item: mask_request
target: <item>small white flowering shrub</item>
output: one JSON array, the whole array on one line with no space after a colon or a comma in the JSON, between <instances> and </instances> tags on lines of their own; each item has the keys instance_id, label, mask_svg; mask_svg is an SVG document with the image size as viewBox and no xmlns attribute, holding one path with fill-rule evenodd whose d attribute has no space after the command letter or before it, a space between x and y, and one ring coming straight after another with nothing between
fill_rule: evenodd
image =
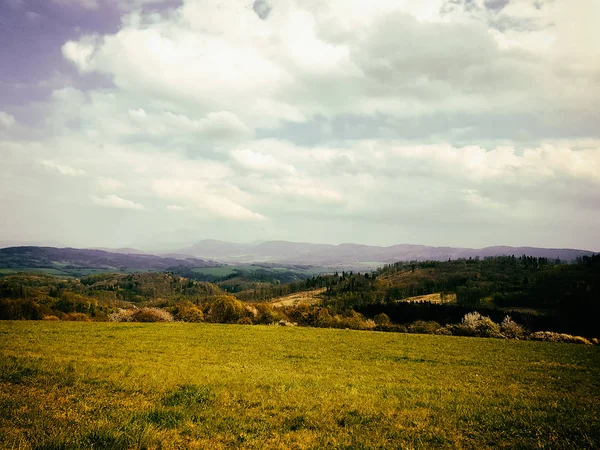
<instances>
[{"instance_id":1,"label":"small white flowering shrub","mask_svg":"<svg viewBox=\"0 0 600 450\"><path fill-rule=\"evenodd\" d=\"M519 339L523 337L525 333L522 327L514 321L511 317L507 315L503 320L500 326L501 333L506 337L512 339Z\"/></svg>"},{"instance_id":2,"label":"small white flowering shrub","mask_svg":"<svg viewBox=\"0 0 600 450\"><path fill-rule=\"evenodd\" d=\"M472 312L466 314L461 321L461 323L453 327L453 334L465 336L492 337L503 337L500 330L500 326L494 322L487 316L483 316L477 312Z\"/></svg>"},{"instance_id":3,"label":"small white flowering shrub","mask_svg":"<svg viewBox=\"0 0 600 450\"><path fill-rule=\"evenodd\" d=\"M172 314L162 309L146 307L145 308L135 309L121 309L117 312L110 315L109 320L113 322L171 322L174 320Z\"/></svg>"}]
</instances>

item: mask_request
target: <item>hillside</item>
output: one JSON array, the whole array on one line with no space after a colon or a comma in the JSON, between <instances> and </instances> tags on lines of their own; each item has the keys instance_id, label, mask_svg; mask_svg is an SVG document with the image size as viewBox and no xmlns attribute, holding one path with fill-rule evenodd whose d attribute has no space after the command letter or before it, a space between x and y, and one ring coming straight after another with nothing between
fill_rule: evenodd
<instances>
[{"instance_id":1,"label":"hillside","mask_svg":"<svg viewBox=\"0 0 600 450\"><path fill-rule=\"evenodd\" d=\"M105 320L120 307L157 306L178 315L180 307L193 306L197 320L249 323L270 323L284 319L306 326L369 328L388 323L371 323L378 315L385 314L394 326L389 331L400 331L415 321L431 321L436 323L434 328L459 323L467 313L478 311L499 324L507 314L530 331L553 331L597 338L597 325L600 319L600 256L584 257L576 263L560 264L545 258L522 256L413 263L393 263L371 273L339 272L332 274L317 274L289 283L283 283L273 276L286 276L287 272L251 268L244 274L235 270L227 275L228 267L211 268L212 276L226 276L218 285L183 277L173 272L155 272L128 274L96 274L79 278L28 273L0 276L0 319L39 319L51 315L70 321L70 313L82 313L95 320ZM226 312L216 314L215 301L224 300L218 308ZM282 306L276 313L272 306ZM312 300L318 292L318 303Z\"/></svg>"},{"instance_id":2,"label":"hillside","mask_svg":"<svg viewBox=\"0 0 600 450\"><path fill-rule=\"evenodd\" d=\"M29 247L12 247L0 249L0 268L7 269L53 269L57 271L78 272L85 274L85 270L108 271L163 271L178 267L185 267L189 268L215 266L217 262L194 258L178 259L170 257L163 257L147 254L118 253L101 250L27 246Z\"/></svg>"},{"instance_id":3,"label":"hillside","mask_svg":"<svg viewBox=\"0 0 600 450\"><path fill-rule=\"evenodd\" d=\"M345 244L335 245L273 241L244 244L210 240L203 240L189 247L174 250L174 253L191 255L202 258L214 259L225 262L263 262L316 265L333 267L363 269L374 268L381 264L399 261L422 261L431 260L442 261L450 259L519 255L525 255L570 261L579 257L593 255L591 251L572 249L553 249L543 248L498 246L479 249L444 247L436 247L404 244L385 247L354 244Z\"/></svg>"}]
</instances>

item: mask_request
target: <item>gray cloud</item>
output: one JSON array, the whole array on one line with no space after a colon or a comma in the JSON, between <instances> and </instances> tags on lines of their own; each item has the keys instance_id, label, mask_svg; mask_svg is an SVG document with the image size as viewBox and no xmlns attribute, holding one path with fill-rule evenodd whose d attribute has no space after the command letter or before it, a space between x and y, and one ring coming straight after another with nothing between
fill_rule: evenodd
<instances>
[{"instance_id":1,"label":"gray cloud","mask_svg":"<svg viewBox=\"0 0 600 450\"><path fill-rule=\"evenodd\" d=\"M254 0L254 2L252 6L253 9L260 18L260 19L265 20L267 19L272 9L271 5L265 0Z\"/></svg>"}]
</instances>

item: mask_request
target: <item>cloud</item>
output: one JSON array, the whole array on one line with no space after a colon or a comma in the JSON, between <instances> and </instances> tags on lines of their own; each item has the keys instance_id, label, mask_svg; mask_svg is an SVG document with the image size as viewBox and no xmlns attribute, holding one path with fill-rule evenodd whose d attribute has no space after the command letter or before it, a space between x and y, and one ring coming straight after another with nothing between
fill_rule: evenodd
<instances>
[{"instance_id":1,"label":"cloud","mask_svg":"<svg viewBox=\"0 0 600 450\"><path fill-rule=\"evenodd\" d=\"M262 20L266 20L271 12L272 8L266 0L255 0L252 6L252 7L255 12Z\"/></svg>"},{"instance_id":2,"label":"cloud","mask_svg":"<svg viewBox=\"0 0 600 450\"><path fill-rule=\"evenodd\" d=\"M110 178L103 177L99 177L96 181L96 185L97 189L101 191L112 192L119 190L126 186L121 181Z\"/></svg>"},{"instance_id":3,"label":"cloud","mask_svg":"<svg viewBox=\"0 0 600 450\"><path fill-rule=\"evenodd\" d=\"M99 8L98 0L51 0L59 5L68 6L76 6L81 7L85 9L91 9L93 10Z\"/></svg>"},{"instance_id":4,"label":"cloud","mask_svg":"<svg viewBox=\"0 0 600 450\"><path fill-rule=\"evenodd\" d=\"M0 111L0 127L7 129L8 129L14 126L16 122L14 116L2 111Z\"/></svg>"},{"instance_id":5,"label":"cloud","mask_svg":"<svg viewBox=\"0 0 600 450\"><path fill-rule=\"evenodd\" d=\"M265 154L247 149L238 149L231 152L232 159L243 168L255 172L272 172L290 174L294 174L296 171L293 166L279 162L271 155Z\"/></svg>"},{"instance_id":6,"label":"cloud","mask_svg":"<svg viewBox=\"0 0 600 450\"><path fill-rule=\"evenodd\" d=\"M142 204L136 203L130 200L125 199L113 194L111 194L104 197L99 197L92 195L91 198L94 204L109 208L126 209L141 210L145 209Z\"/></svg>"},{"instance_id":7,"label":"cloud","mask_svg":"<svg viewBox=\"0 0 600 450\"><path fill-rule=\"evenodd\" d=\"M166 3L173 3L166 0L51 0L56 4L66 7L76 7L91 10L98 10L101 6L106 8L107 4L122 11L136 10L146 5L158 5Z\"/></svg>"},{"instance_id":8,"label":"cloud","mask_svg":"<svg viewBox=\"0 0 600 450\"><path fill-rule=\"evenodd\" d=\"M40 162L44 167L50 170L58 172L62 175L74 177L81 176L85 175L85 171L81 169L74 168L70 166L56 163L48 160L45 160Z\"/></svg>"},{"instance_id":9,"label":"cloud","mask_svg":"<svg viewBox=\"0 0 600 450\"><path fill-rule=\"evenodd\" d=\"M456 8L450 13L439 14L444 2L432 1L422 3L379 1L373 3L332 1L325 4L286 1L271 11L267 20L261 20L247 2L238 1L218 8L210 3L186 2L176 13L149 23L134 15L117 33L99 37L87 36L63 45L63 53L82 73L99 72L111 76L120 90L136 97L151 96L179 107L173 114L190 117L192 110L203 115L229 113L224 129L275 128L284 122L307 122L318 116L358 115L372 117L383 115L400 119L462 114L477 115L480 122L496 123L498 114L521 115L532 124L543 114L548 125L592 120L591 99L600 100L597 78L599 51L592 43L600 37L587 10L598 11L593 0L586 0L587 8L567 8L554 1L541 11L524 2L511 2L501 9L502 2L488 2L489 9L474 2L472 8ZM499 30L496 21L539 21L534 30L508 25ZM568 23L582 23L575 39L569 31Z\"/></svg>"},{"instance_id":10,"label":"cloud","mask_svg":"<svg viewBox=\"0 0 600 450\"><path fill-rule=\"evenodd\" d=\"M595 0L583 0L577 9L565 2L546 2L538 9L531 0L423 1L394 0L266 1L237 0L221 3L184 0L167 12L153 13L155 5L141 1L111 2L60 0L62 5L125 10L118 29L74 36L61 46L63 58L78 73L55 78L50 98L14 110L18 118L41 117L33 128L23 120L3 132L0 209L26 211L13 216L16 233L35 216L35 209L52 208L90 235L113 239L106 231L108 220L120 219L118 237L125 246L143 228L157 236L174 236L184 228L187 236L247 240L275 237L299 240L368 240L379 243L420 242L444 245L512 243L596 246L600 214L600 144L596 105L600 103L599 5ZM144 205L144 215L118 215L120 211L93 207L98 204ZM99 89L84 83L90 76L111 80ZM41 202L38 193L46 188L51 194Z\"/></svg>"},{"instance_id":11,"label":"cloud","mask_svg":"<svg viewBox=\"0 0 600 450\"><path fill-rule=\"evenodd\" d=\"M213 217L239 221L263 221L265 217L240 204L247 196L236 187L228 184L213 184L205 181L165 179L157 179L152 182L152 188L159 198L179 202L208 217Z\"/></svg>"}]
</instances>

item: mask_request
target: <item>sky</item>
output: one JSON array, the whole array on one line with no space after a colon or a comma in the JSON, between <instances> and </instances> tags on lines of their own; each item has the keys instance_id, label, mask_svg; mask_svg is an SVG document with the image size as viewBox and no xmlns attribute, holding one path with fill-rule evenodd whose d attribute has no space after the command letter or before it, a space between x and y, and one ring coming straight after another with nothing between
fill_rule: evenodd
<instances>
[{"instance_id":1,"label":"sky","mask_svg":"<svg viewBox=\"0 0 600 450\"><path fill-rule=\"evenodd\" d=\"M372 245L415 244L470 247L514 245L600 249L600 2L594 0L159 0L0 0L0 241L86 247L177 248L206 238L243 242L276 239L328 243L352 242Z\"/></svg>"}]
</instances>

